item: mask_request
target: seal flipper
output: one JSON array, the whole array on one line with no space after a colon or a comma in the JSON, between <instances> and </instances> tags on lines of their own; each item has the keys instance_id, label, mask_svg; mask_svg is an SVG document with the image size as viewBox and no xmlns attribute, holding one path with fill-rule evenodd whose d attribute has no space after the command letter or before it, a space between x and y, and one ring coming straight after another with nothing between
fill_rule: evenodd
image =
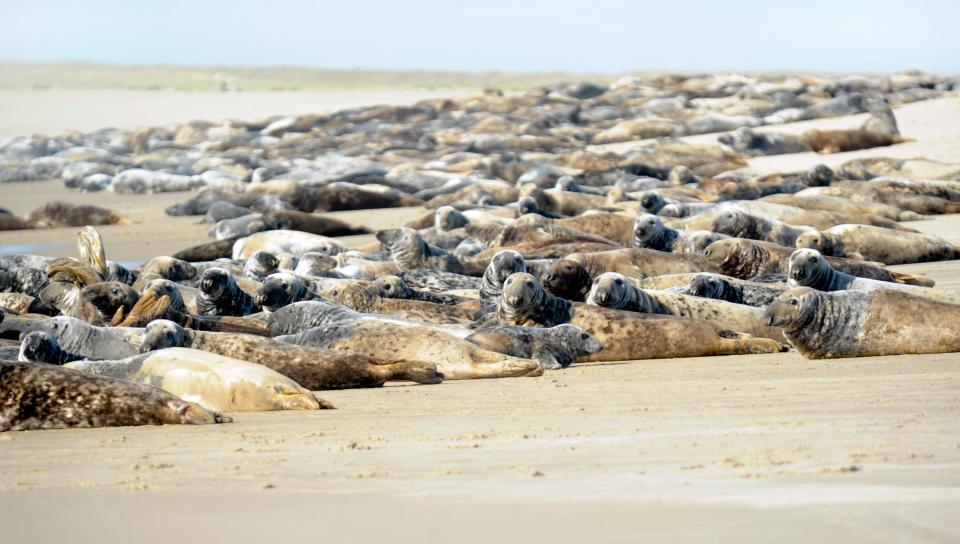
<instances>
[{"instance_id":1,"label":"seal flipper","mask_svg":"<svg viewBox=\"0 0 960 544\"><path fill-rule=\"evenodd\" d=\"M552 370L556 370L564 368L564 366L556 360L556 359L551 353L543 352L536 355L533 359L540 363L541 367L544 369Z\"/></svg>"},{"instance_id":2,"label":"seal flipper","mask_svg":"<svg viewBox=\"0 0 960 544\"><path fill-rule=\"evenodd\" d=\"M87 226L78 232L77 237L78 248L81 258L81 262L100 273L101 276L106 277L108 271L106 258L101 235L96 229L91 226Z\"/></svg>"},{"instance_id":3,"label":"seal flipper","mask_svg":"<svg viewBox=\"0 0 960 544\"><path fill-rule=\"evenodd\" d=\"M415 361L404 361L380 366L384 371L386 381L410 381L422 384L437 384L442 382L444 378L443 374L438 371L435 363L430 363Z\"/></svg>"}]
</instances>

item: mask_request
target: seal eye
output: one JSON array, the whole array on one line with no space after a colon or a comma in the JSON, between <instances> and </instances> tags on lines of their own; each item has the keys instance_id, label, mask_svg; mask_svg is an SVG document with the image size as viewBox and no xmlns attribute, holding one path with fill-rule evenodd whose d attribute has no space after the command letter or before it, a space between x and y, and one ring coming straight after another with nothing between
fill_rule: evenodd
<instances>
[{"instance_id":1,"label":"seal eye","mask_svg":"<svg viewBox=\"0 0 960 544\"><path fill-rule=\"evenodd\" d=\"M116 295L120 294L119 293L118 289L114 288L111 289L111 294Z\"/></svg>"},{"instance_id":2,"label":"seal eye","mask_svg":"<svg viewBox=\"0 0 960 544\"><path fill-rule=\"evenodd\" d=\"M797 306L798 304L798 300L793 298L792 298L788 300L788 304L789 304L793 306Z\"/></svg>"},{"instance_id":3,"label":"seal eye","mask_svg":"<svg viewBox=\"0 0 960 544\"><path fill-rule=\"evenodd\" d=\"M615 280L616 285L621 286L623 284L622 280L618 278L618 279Z\"/></svg>"},{"instance_id":4,"label":"seal eye","mask_svg":"<svg viewBox=\"0 0 960 544\"><path fill-rule=\"evenodd\" d=\"M814 256L810 256L808 260L809 260L810 263L815 263L816 261L816 257Z\"/></svg>"},{"instance_id":5,"label":"seal eye","mask_svg":"<svg viewBox=\"0 0 960 544\"><path fill-rule=\"evenodd\" d=\"M582 333L581 335L581 339L585 340L588 339L589 335L586 333Z\"/></svg>"},{"instance_id":6,"label":"seal eye","mask_svg":"<svg viewBox=\"0 0 960 544\"><path fill-rule=\"evenodd\" d=\"M533 288L534 286L533 282L531 281L527 281L526 284L528 287Z\"/></svg>"}]
</instances>

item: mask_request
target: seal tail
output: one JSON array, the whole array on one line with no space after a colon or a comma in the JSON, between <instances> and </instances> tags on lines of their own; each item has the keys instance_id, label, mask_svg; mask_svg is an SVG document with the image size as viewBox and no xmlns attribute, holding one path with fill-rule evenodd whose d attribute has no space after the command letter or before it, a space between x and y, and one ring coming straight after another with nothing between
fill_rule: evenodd
<instances>
[{"instance_id":1,"label":"seal tail","mask_svg":"<svg viewBox=\"0 0 960 544\"><path fill-rule=\"evenodd\" d=\"M439 372L435 364L426 362L414 361L403 361L389 365L393 371L387 381L410 381L422 384L434 384L441 383L444 378L443 374Z\"/></svg>"}]
</instances>

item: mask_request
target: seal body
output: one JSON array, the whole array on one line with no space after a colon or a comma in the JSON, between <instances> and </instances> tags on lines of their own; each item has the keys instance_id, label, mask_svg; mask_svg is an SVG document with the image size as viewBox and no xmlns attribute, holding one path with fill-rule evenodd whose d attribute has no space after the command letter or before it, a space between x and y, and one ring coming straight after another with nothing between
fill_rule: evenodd
<instances>
[{"instance_id":1,"label":"seal body","mask_svg":"<svg viewBox=\"0 0 960 544\"><path fill-rule=\"evenodd\" d=\"M75 427L94 427L160 424L201 424L229 422L230 418L210 411L194 403L183 400L159 388L116 378L86 375L71 369L39 363L14 363L0 361L0 424L0 431L49 429Z\"/></svg>"},{"instance_id":2,"label":"seal body","mask_svg":"<svg viewBox=\"0 0 960 544\"><path fill-rule=\"evenodd\" d=\"M807 358L827 358L956 352L960 350L960 305L934 301L899 291L881 290L868 292L847 290L829 293L801 287L786 292L767 308L765 315L770 324L783 327L790 343Z\"/></svg>"},{"instance_id":3,"label":"seal body","mask_svg":"<svg viewBox=\"0 0 960 544\"><path fill-rule=\"evenodd\" d=\"M546 369L554 369L565 368L581 357L601 351L602 345L586 331L570 324L564 324L549 328L496 326L478 330L466 338L467 341L485 349L517 357L537 360Z\"/></svg>"},{"instance_id":4,"label":"seal body","mask_svg":"<svg viewBox=\"0 0 960 544\"><path fill-rule=\"evenodd\" d=\"M81 361L66 363L65 367L89 374L109 376L157 386L166 391L212 410L235 411L295 409L319 409L320 403L311 392L290 379L264 366L202 351L184 348L169 348L115 361Z\"/></svg>"},{"instance_id":5,"label":"seal body","mask_svg":"<svg viewBox=\"0 0 960 544\"><path fill-rule=\"evenodd\" d=\"M797 238L795 245L799 248L810 248L819 250L822 254L840 257L858 256L866 260L880 262L888 265L960 259L960 250L954 245L939 237L918 233L913 233L863 225L848 224L832 227L824 231L807 233Z\"/></svg>"}]
</instances>

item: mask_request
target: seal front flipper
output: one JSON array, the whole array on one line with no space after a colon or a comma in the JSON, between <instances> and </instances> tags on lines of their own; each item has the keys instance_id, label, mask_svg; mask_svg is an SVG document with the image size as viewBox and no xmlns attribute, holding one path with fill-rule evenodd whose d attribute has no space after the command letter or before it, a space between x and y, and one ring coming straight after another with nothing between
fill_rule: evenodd
<instances>
[{"instance_id":1,"label":"seal front flipper","mask_svg":"<svg viewBox=\"0 0 960 544\"><path fill-rule=\"evenodd\" d=\"M564 368L556 359L552 354L545 352L534 355L533 360L538 361L543 369L556 370Z\"/></svg>"}]
</instances>

